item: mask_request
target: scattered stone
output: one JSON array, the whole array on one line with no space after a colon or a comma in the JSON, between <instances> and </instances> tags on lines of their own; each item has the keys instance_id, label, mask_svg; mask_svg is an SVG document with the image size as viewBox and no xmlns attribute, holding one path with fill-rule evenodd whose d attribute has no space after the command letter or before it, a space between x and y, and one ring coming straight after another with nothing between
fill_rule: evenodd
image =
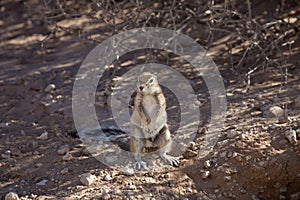
<instances>
[{"instance_id":1,"label":"scattered stone","mask_svg":"<svg viewBox=\"0 0 300 200\"><path fill-rule=\"evenodd\" d=\"M26 134L24 130L21 130L20 133L21 136L26 136Z\"/></svg>"},{"instance_id":2,"label":"scattered stone","mask_svg":"<svg viewBox=\"0 0 300 200\"><path fill-rule=\"evenodd\" d=\"M48 85L45 89L45 92L49 93L53 91L56 87L54 84L52 84Z\"/></svg>"},{"instance_id":3,"label":"scattered stone","mask_svg":"<svg viewBox=\"0 0 300 200\"><path fill-rule=\"evenodd\" d=\"M300 192L295 193L290 195L290 200L299 200L300 198Z\"/></svg>"},{"instance_id":4,"label":"scattered stone","mask_svg":"<svg viewBox=\"0 0 300 200\"><path fill-rule=\"evenodd\" d=\"M68 153L66 153L62 158L63 160L68 161L72 159L73 158L72 154Z\"/></svg>"},{"instance_id":5,"label":"scattered stone","mask_svg":"<svg viewBox=\"0 0 300 200\"><path fill-rule=\"evenodd\" d=\"M227 152L223 151L225 152L220 153L220 156L221 158L225 158L227 154Z\"/></svg>"},{"instance_id":6,"label":"scattered stone","mask_svg":"<svg viewBox=\"0 0 300 200\"><path fill-rule=\"evenodd\" d=\"M61 171L61 174L64 175L69 173L69 169L66 167L67 168L63 168Z\"/></svg>"},{"instance_id":7,"label":"scattered stone","mask_svg":"<svg viewBox=\"0 0 300 200\"><path fill-rule=\"evenodd\" d=\"M257 196L253 194L251 197L252 200L260 200Z\"/></svg>"},{"instance_id":8,"label":"scattered stone","mask_svg":"<svg viewBox=\"0 0 300 200\"><path fill-rule=\"evenodd\" d=\"M37 138L37 139L42 140L47 140L48 138L48 132L47 131L43 133L38 137Z\"/></svg>"},{"instance_id":9,"label":"scattered stone","mask_svg":"<svg viewBox=\"0 0 300 200\"><path fill-rule=\"evenodd\" d=\"M296 131L291 128L285 132L285 136L288 141L292 144L296 144L297 142Z\"/></svg>"},{"instance_id":10,"label":"scattered stone","mask_svg":"<svg viewBox=\"0 0 300 200\"><path fill-rule=\"evenodd\" d=\"M41 186L47 185L45 184L49 181L46 179L44 179L42 180L37 183L36 184L36 185Z\"/></svg>"},{"instance_id":11,"label":"scattered stone","mask_svg":"<svg viewBox=\"0 0 300 200\"><path fill-rule=\"evenodd\" d=\"M246 145L245 143L241 141L237 141L235 145L236 147L240 149L244 149Z\"/></svg>"},{"instance_id":12,"label":"scattered stone","mask_svg":"<svg viewBox=\"0 0 300 200\"><path fill-rule=\"evenodd\" d=\"M7 123L3 122L0 123L0 128L5 128L7 125Z\"/></svg>"},{"instance_id":13,"label":"scattered stone","mask_svg":"<svg viewBox=\"0 0 300 200\"><path fill-rule=\"evenodd\" d=\"M224 180L229 181L231 181L231 176L224 176Z\"/></svg>"},{"instance_id":14,"label":"scattered stone","mask_svg":"<svg viewBox=\"0 0 300 200\"><path fill-rule=\"evenodd\" d=\"M191 142L190 145L191 150L195 151L196 149L197 151L196 143L195 142Z\"/></svg>"},{"instance_id":15,"label":"scattered stone","mask_svg":"<svg viewBox=\"0 0 300 200\"><path fill-rule=\"evenodd\" d=\"M287 144L287 140L285 139L283 139L279 141L279 144L283 145Z\"/></svg>"},{"instance_id":16,"label":"scattered stone","mask_svg":"<svg viewBox=\"0 0 300 200\"><path fill-rule=\"evenodd\" d=\"M132 168L130 168L126 166L126 167L121 168L121 169L125 175L130 175L128 176L134 175L134 169Z\"/></svg>"},{"instance_id":17,"label":"scattered stone","mask_svg":"<svg viewBox=\"0 0 300 200\"><path fill-rule=\"evenodd\" d=\"M204 162L204 166L206 169L211 167L211 163L210 160L208 160Z\"/></svg>"},{"instance_id":18,"label":"scattered stone","mask_svg":"<svg viewBox=\"0 0 300 200\"><path fill-rule=\"evenodd\" d=\"M94 183L95 180L95 176L89 173L86 173L82 175L80 179L81 183L86 186L89 186Z\"/></svg>"},{"instance_id":19,"label":"scattered stone","mask_svg":"<svg viewBox=\"0 0 300 200\"><path fill-rule=\"evenodd\" d=\"M233 152L231 157L234 158L238 156L238 153L237 152Z\"/></svg>"},{"instance_id":20,"label":"scattered stone","mask_svg":"<svg viewBox=\"0 0 300 200\"><path fill-rule=\"evenodd\" d=\"M263 116L267 118L275 118L275 117L279 119L280 118L283 116L284 116L284 111L281 107L277 106L272 106L268 108L269 109L264 110L264 112Z\"/></svg>"},{"instance_id":21,"label":"scattered stone","mask_svg":"<svg viewBox=\"0 0 300 200\"><path fill-rule=\"evenodd\" d=\"M11 151L10 150L6 150L2 155L1 153L1 157L5 159L7 159L11 157Z\"/></svg>"},{"instance_id":22,"label":"scattered stone","mask_svg":"<svg viewBox=\"0 0 300 200\"><path fill-rule=\"evenodd\" d=\"M40 168L44 165L42 163L38 163L36 164L35 165L36 168Z\"/></svg>"},{"instance_id":23,"label":"scattered stone","mask_svg":"<svg viewBox=\"0 0 300 200\"><path fill-rule=\"evenodd\" d=\"M69 152L70 150L70 146L67 144L62 146L58 149L57 153L61 155L63 155Z\"/></svg>"},{"instance_id":24,"label":"scattered stone","mask_svg":"<svg viewBox=\"0 0 300 200\"><path fill-rule=\"evenodd\" d=\"M105 181L109 181L113 179L112 178L110 174L107 174L104 178Z\"/></svg>"},{"instance_id":25,"label":"scattered stone","mask_svg":"<svg viewBox=\"0 0 300 200\"><path fill-rule=\"evenodd\" d=\"M136 190L138 188L132 183L130 183L127 187L127 189L132 190Z\"/></svg>"},{"instance_id":26,"label":"scattered stone","mask_svg":"<svg viewBox=\"0 0 300 200\"><path fill-rule=\"evenodd\" d=\"M169 180L168 183L169 188L170 187L174 187L176 183L176 180Z\"/></svg>"},{"instance_id":27,"label":"scattered stone","mask_svg":"<svg viewBox=\"0 0 300 200\"><path fill-rule=\"evenodd\" d=\"M285 200L287 198L285 196L281 194L280 196L279 194L279 199L281 200Z\"/></svg>"},{"instance_id":28,"label":"scattered stone","mask_svg":"<svg viewBox=\"0 0 300 200\"><path fill-rule=\"evenodd\" d=\"M197 151L193 151L189 149L183 154L184 158L188 159L194 157L198 156L198 152Z\"/></svg>"},{"instance_id":29,"label":"scattered stone","mask_svg":"<svg viewBox=\"0 0 300 200\"><path fill-rule=\"evenodd\" d=\"M258 164L258 166L263 167L265 167L265 163L266 165L265 161L259 161Z\"/></svg>"},{"instance_id":30,"label":"scattered stone","mask_svg":"<svg viewBox=\"0 0 300 200\"><path fill-rule=\"evenodd\" d=\"M101 195L101 199L106 200L107 200L111 199L111 195L109 194L110 190L108 189L104 189L104 190Z\"/></svg>"},{"instance_id":31,"label":"scattered stone","mask_svg":"<svg viewBox=\"0 0 300 200\"><path fill-rule=\"evenodd\" d=\"M203 175L202 173L202 178L205 179L207 179L210 175L211 174L210 171L204 171Z\"/></svg>"},{"instance_id":32,"label":"scattered stone","mask_svg":"<svg viewBox=\"0 0 300 200\"><path fill-rule=\"evenodd\" d=\"M280 187L279 191L282 193L287 192L287 186L282 186L284 187Z\"/></svg>"},{"instance_id":33,"label":"scattered stone","mask_svg":"<svg viewBox=\"0 0 300 200\"><path fill-rule=\"evenodd\" d=\"M236 137L240 134L234 129L229 129L226 134L227 137L231 139Z\"/></svg>"},{"instance_id":34,"label":"scattered stone","mask_svg":"<svg viewBox=\"0 0 300 200\"><path fill-rule=\"evenodd\" d=\"M18 194L13 192L10 192L6 194L4 200L19 200Z\"/></svg>"},{"instance_id":35,"label":"scattered stone","mask_svg":"<svg viewBox=\"0 0 300 200\"><path fill-rule=\"evenodd\" d=\"M53 95L49 94L47 94L45 98L45 100L49 100L53 99Z\"/></svg>"}]
</instances>

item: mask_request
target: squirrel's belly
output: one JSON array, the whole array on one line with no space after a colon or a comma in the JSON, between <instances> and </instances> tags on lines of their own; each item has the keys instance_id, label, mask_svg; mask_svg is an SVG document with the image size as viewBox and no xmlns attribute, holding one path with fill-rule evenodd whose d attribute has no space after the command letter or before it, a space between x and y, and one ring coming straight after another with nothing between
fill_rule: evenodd
<instances>
[{"instance_id":1,"label":"squirrel's belly","mask_svg":"<svg viewBox=\"0 0 300 200\"><path fill-rule=\"evenodd\" d=\"M157 103L155 99L151 96L146 96L143 102L143 106L145 110L146 110L150 117L151 118L152 118L158 108L159 105Z\"/></svg>"}]
</instances>

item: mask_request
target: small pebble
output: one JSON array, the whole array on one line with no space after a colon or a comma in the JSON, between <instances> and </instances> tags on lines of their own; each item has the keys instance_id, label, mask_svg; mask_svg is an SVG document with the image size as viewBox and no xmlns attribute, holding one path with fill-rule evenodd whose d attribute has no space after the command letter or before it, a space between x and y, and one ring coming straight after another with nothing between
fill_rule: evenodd
<instances>
[{"instance_id":1,"label":"small pebble","mask_svg":"<svg viewBox=\"0 0 300 200\"><path fill-rule=\"evenodd\" d=\"M82 175L80 179L81 183L86 186L89 186L94 183L95 180L95 176L89 173L86 173Z\"/></svg>"},{"instance_id":2,"label":"small pebble","mask_svg":"<svg viewBox=\"0 0 300 200\"><path fill-rule=\"evenodd\" d=\"M132 168L130 168L126 166L126 167L121 168L121 170L125 175L129 175L130 176L134 174L134 169Z\"/></svg>"},{"instance_id":3,"label":"small pebble","mask_svg":"<svg viewBox=\"0 0 300 200\"><path fill-rule=\"evenodd\" d=\"M1 154L1 157L5 159L7 159L11 157L11 152L12 151L9 150L5 151L5 153Z\"/></svg>"},{"instance_id":4,"label":"small pebble","mask_svg":"<svg viewBox=\"0 0 300 200\"><path fill-rule=\"evenodd\" d=\"M227 138L231 138L230 139L234 138L240 134L235 130L233 129L229 129L226 134Z\"/></svg>"},{"instance_id":5,"label":"small pebble","mask_svg":"<svg viewBox=\"0 0 300 200\"><path fill-rule=\"evenodd\" d=\"M136 190L138 188L132 183L128 185L127 189L132 190Z\"/></svg>"},{"instance_id":6,"label":"small pebble","mask_svg":"<svg viewBox=\"0 0 300 200\"><path fill-rule=\"evenodd\" d=\"M64 175L69 173L69 169L68 168L64 168L61 170L61 174Z\"/></svg>"},{"instance_id":7,"label":"small pebble","mask_svg":"<svg viewBox=\"0 0 300 200\"><path fill-rule=\"evenodd\" d=\"M45 92L49 92L48 93L53 91L56 87L54 84L52 84L48 85L45 89Z\"/></svg>"},{"instance_id":8,"label":"small pebble","mask_svg":"<svg viewBox=\"0 0 300 200\"><path fill-rule=\"evenodd\" d=\"M197 151L193 151L189 149L182 155L187 159L192 158L198 156L198 152Z\"/></svg>"},{"instance_id":9,"label":"small pebble","mask_svg":"<svg viewBox=\"0 0 300 200\"><path fill-rule=\"evenodd\" d=\"M241 141L237 141L236 144L235 144L237 148L241 149L245 148L246 144L245 143Z\"/></svg>"},{"instance_id":10,"label":"small pebble","mask_svg":"<svg viewBox=\"0 0 300 200\"><path fill-rule=\"evenodd\" d=\"M226 181L230 181L231 180L231 176L224 176L224 178Z\"/></svg>"},{"instance_id":11,"label":"small pebble","mask_svg":"<svg viewBox=\"0 0 300 200\"><path fill-rule=\"evenodd\" d=\"M72 154L68 153L66 153L62 158L63 160L68 161L72 159L73 158Z\"/></svg>"},{"instance_id":12,"label":"small pebble","mask_svg":"<svg viewBox=\"0 0 300 200\"><path fill-rule=\"evenodd\" d=\"M206 168L210 168L211 167L211 163L210 160L208 160L204 162L204 167Z\"/></svg>"},{"instance_id":13,"label":"small pebble","mask_svg":"<svg viewBox=\"0 0 300 200\"><path fill-rule=\"evenodd\" d=\"M47 140L48 138L48 132L46 132L42 133L38 138L37 136L37 139L42 140Z\"/></svg>"},{"instance_id":14,"label":"small pebble","mask_svg":"<svg viewBox=\"0 0 300 200\"><path fill-rule=\"evenodd\" d=\"M57 153L61 155L63 155L70 151L70 146L67 144L62 146L58 149Z\"/></svg>"},{"instance_id":15,"label":"small pebble","mask_svg":"<svg viewBox=\"0 0 300 200\"><path fill-rule=\"evenodd\" d=\"M104 178L105 181L109 181L113 179L112 178L110 174L107 174Z\"/></svg>"},{"instance_id":16,"label":"small pebble","mask_svg":"<svg viewBox=\"0 0 300 200\"><path fill-rule=\"evenodd\" d=\"M41 186L47 185L45 184L49 181L46 179L44 179L42 180L37 183L36 184L36 185Z\"/></svg>"},{"instance_id":17,"label":"small pebble","mask_svg":"<svg viewBox=\"0 0 300 200\"><path fill-rule=\"evenodd\" d=\"M210 171L205 171L202 176L203 179L207 179L210 175Z\"/></svg>"},{"instance_id":18,"label":"small pebble","mask_svg":"<svg viewBox=\"0 0 300 200\"><path fill-rule=\"evenodd\" d=\"M297 140L296 131L291 128L285 132L285 136L288 141L292 144L296 144L297 142Z\"/></svg>"},{"instance_id":19,"label":"small pebble","mask_svg":"<svg viewBox=\"0 0 300 200\"><path fill-rule=\"evenodd\" d=\"M18 194L13 192L10 192L6 194L4 200L19 200Z\"/></svg>"}]
</instances>

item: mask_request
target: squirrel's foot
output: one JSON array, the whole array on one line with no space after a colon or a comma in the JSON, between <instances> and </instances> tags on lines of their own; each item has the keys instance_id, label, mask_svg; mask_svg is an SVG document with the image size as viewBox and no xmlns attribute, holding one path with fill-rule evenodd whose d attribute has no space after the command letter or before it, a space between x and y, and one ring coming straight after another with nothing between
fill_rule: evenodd
<instances>
[{"instance_id":1,"label":"squirrel's foot","mask_svg":"<svg viewBox=\"0 0 300 200\"><path fill-rule=\"evenodd\" d=\"M145 170L149 170L149 168L148 168L146 163L141 160L137 161L136 162L134 165L134 168L139 170L144 169Z\"/></svg>"},{"instance_id":2,"label":"squirrel's foot","mask_svg":"<svg viewBox=\"0 0 300 200\"><path fill-rule=\"evenodd\" d=\"M179 163L179 157L176 157L165 154L166 155L163 155L161 156L164 161L169 164L173 166L174 166L178 167Z\"/></svg>"}]
</instances>

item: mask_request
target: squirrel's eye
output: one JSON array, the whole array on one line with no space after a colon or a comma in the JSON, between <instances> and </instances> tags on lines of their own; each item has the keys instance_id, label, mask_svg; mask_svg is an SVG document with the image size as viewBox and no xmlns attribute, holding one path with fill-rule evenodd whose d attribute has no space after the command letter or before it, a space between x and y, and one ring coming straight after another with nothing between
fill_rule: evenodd
<instances>
[{"instance_id":1,"label":"squirrel's eye","mask_svg":"<svg viewBox=\"0 0 300 200\"><path fill-rule=\"evenodd\" d=\"M153 81L153 79L150 79L149 83L152 83Z\"/></svg>"}]
</instances>

